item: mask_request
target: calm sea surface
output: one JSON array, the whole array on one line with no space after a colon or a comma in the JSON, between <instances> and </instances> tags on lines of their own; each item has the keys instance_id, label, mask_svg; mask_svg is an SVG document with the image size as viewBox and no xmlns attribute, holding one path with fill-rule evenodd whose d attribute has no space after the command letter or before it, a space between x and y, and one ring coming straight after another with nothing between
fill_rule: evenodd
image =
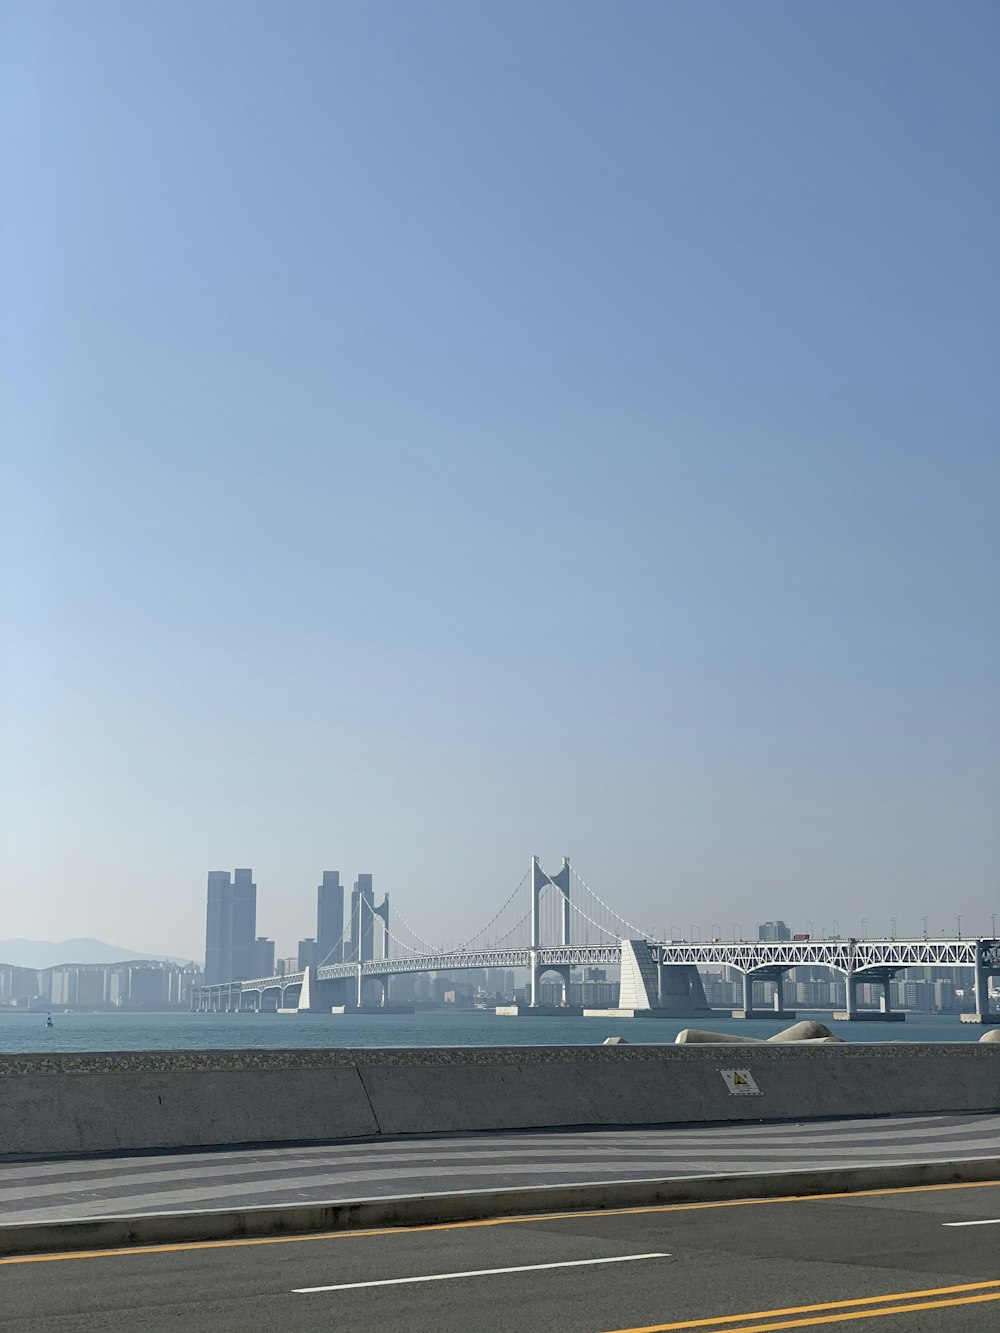
<instances>
[{"instance_id":1,"label":"calm sea surface","mask_svg":"<svg viewBox=\"0 0 1000 1333\"><path fill-rule=\"evenodd\" d=\"M607 1036L620 1035L635 1043L671 1043L682 1028L692 1026L750 1036L767 1036L786 1025L770 1021L736 1021L718 1016L689 1019L593 1019L548 1017L513 1019L479 1011L452 1013L440 1012L387 1016L157 1013L78 1013L53 1015L54 1028L46 1029L44 1013L0 1013L0 1052L359 1047L521 1045L589 1045L602 1043ZM850 1042L976 1041L985 1029L960 1023L957 1016L909 1015L904 1023L837 1023L824 1013L806 1014L799 1009L799 1017L815 1017Z\"/></svg>"}]
</instances>

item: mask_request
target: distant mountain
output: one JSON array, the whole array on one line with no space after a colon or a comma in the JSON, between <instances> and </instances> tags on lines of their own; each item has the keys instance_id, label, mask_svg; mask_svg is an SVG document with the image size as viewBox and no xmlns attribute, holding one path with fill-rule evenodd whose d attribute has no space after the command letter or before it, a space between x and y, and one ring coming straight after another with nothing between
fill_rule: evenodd
<instances>
[{"instance_id":1,"label":"distant mountain","mask_svg":"<svg viewBox=\"0 0 1000 1333\"><path fill-rule=\"evenodd\" d=\"M42 969L68 963L113 963L139 959L185 963L191 960L174 957L168 957L121 948L98 940L84 938L58 942L18 939L0 940L0 963L34 969Z\"/></svg>"}]
</instances>

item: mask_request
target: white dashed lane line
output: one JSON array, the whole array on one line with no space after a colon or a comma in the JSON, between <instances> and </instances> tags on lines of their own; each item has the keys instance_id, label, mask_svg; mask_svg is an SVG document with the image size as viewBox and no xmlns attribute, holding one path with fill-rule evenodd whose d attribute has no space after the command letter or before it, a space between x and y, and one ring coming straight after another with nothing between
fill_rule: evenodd
<instances>
[{"instance_id":1,"label":"white dashed lane line","mask_svg":"<svg viewBox=\"0 0 1000 1333\"><path fill-rule=\"evenodd\" d=\"M308 1294L417 1283L516 1273L604 1264L609 1264L671 1257L665 1253L650 1253L545 1263L539 1264L416 1276L294 1289L292 1294Z\"/></svg>"}]
</instances>

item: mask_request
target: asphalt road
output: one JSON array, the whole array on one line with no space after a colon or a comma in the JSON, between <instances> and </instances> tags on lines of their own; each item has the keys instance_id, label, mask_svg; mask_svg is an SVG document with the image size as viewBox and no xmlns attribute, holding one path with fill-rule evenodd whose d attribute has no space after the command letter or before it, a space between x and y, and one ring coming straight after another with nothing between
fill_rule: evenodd
<instances>
[{"instance_id":1,"label":"asphalt road","mask_svg":"<svg viewBox=\"0 0 1000 1333\"><path fill-rule=\"evenodd\" d=\"M262 1333L351 1333L610 1333L678 1329L695 1325L705 1333L750 1333L793 1328L898 1328L903 1333L993 1333L1000 1325L1000 1184L893 1190L816 1198L690 1205L295 1238L166 1247L150 1250L0 1260L0 1323L5 1333L67 1333L88 1330L158 1333L162 1330Z\"/></svg>"},{"instance_id":2,"label":"asphalt road","mask_svg":"<svg viewBox=\"0 0 1000 1333\"><path fill-rule=\"evenodd\" d=\"M1000 1155L1000 1115L937 1115L776 1124L750 1124L573 1132L487 1134L354 1142L326 1145L0 1163L0 1225L167 1211L189 1211L586 1182L849 1167L919 1161L950 1161Z\"/></svg>"}]
</instances>

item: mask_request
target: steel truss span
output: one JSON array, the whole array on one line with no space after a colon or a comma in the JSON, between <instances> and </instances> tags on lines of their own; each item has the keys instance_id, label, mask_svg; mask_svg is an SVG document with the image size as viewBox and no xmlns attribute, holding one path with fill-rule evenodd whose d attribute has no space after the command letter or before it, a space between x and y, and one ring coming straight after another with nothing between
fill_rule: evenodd
<instances>
[{"instance_id":1,"label":"steel truss span","mask_svg":"<svg viewBox=\"0 0 1000 1333\"><path fill-rule=\"evenodd\" d=\"M957 966L1000 968L1000 941L983 939L864 940L851 938L839 940L792 942L750 942L698 944L663 942L652 946L664 965L728 966L747 974L767 969L822 966L844 973L926 966L950 967Z\"/></svg>"}]
</instances>

